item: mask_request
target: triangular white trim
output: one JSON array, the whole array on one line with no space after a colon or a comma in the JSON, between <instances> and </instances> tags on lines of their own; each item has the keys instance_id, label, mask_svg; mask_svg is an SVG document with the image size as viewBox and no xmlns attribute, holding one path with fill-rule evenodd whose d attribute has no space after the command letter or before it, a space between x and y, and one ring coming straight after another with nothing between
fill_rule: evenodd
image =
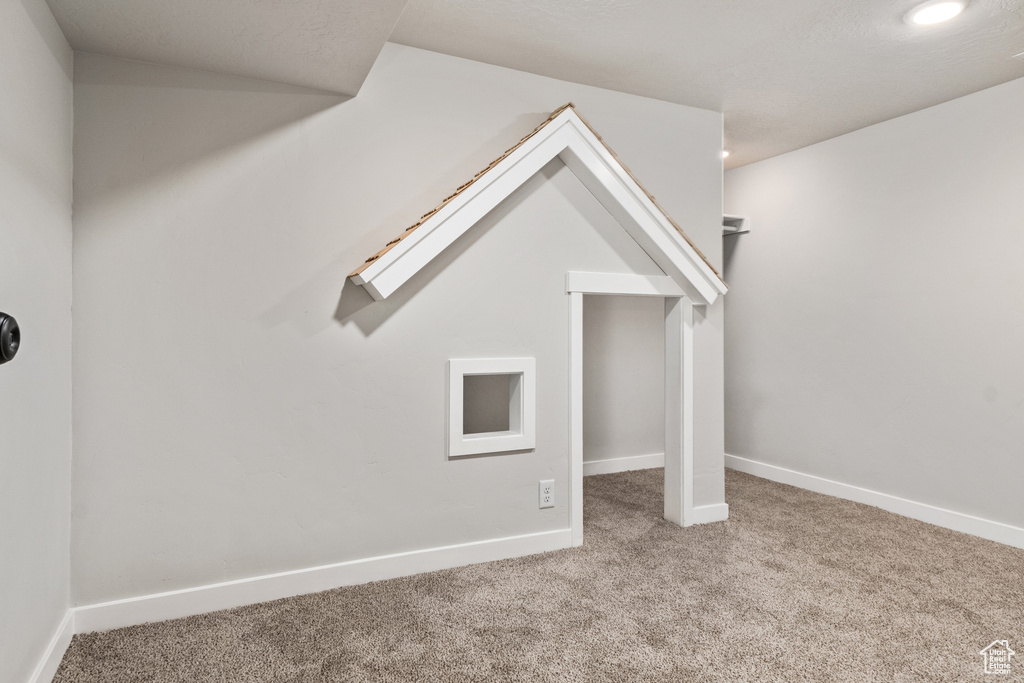
<instances>
[{"instance_id":1,"label":"triangular white trim","mask_svg":"<svg viewBox=\"0 0 1024 683\"><path fill-rule=\"evenodd\" d=\"M675 281L695 303L711 304L729 289L702 256L684 237L668 217L571 106L567 106L510 153L490 168L393 246L352 276L353 281L367 290L375 300L384 300L555 157L560 158L662 270Z\"/></svg>"}]
</instances>

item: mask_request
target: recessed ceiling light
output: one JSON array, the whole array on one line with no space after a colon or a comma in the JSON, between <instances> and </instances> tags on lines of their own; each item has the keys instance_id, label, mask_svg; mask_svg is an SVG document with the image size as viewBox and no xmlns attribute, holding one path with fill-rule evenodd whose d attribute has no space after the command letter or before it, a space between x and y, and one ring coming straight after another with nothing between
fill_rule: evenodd
<instances>
[{"instance_id":1,"label":"recessed ceiling light","mask_svg":"<svg viewBox=\"0 0 1024 683\"><path fill-rule=\"evenodd\" d=\"M930 25L940 23L953 18L960 14L966 7L966 0L933 0L917 6L906 15L906 21L911 24L922 25Z\"/></svg>"},{"instance_id":2,"label":"recessed ceiling light","mask_svg":"<svg viewBox=\"0 0 1024 683\"><path fill-rule=\"evenodd\" d=\"M728 150L722 150L721 155L721 156L723 159L729 156L730 155L730 151Z\"/></svg>"}]
</instances>

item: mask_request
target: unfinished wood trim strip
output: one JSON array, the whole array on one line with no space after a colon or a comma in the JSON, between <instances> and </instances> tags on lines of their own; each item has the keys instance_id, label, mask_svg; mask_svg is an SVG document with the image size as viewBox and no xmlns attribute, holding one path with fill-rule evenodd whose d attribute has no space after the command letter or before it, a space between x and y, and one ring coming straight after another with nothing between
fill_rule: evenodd
<instances>
[{"instance_id":1,"label":"unfinished wood trim strip","mask_svg":"<svg viewBox=\"0 0 1024 683\"><path fill-rule=\"evenodd\" d=\"M703 253L689 237L684 230L657 201L653 194L647 190L631 170L597 132L585 117L576 110L574 104L570 102L555 110L547 119L477 174L469 181L465 183L433 209L424 215L414 224L406 229L403 234L389 242L383 249L366 259L364 263L348 276L351 277L359 274L371 263L385 254L394 246L472 184L536 134L564 111L571 108L580 120L615 159L623 169L688 243L714 273L718 276L718 272Z\"/></svg>"},{"instance_id":2,"label":"unfinished wood trim strip","mask_svg":"<svg viewBox=\"0 0 1024 683\"><path fill-rule=\"evenodd\" d=\"M667 273L677 281L696 302L709 304L729 289L706 258L600 137L578 114L570 103L557 110L531 132L457 190L398 237L394 238L350 275L355 283L363 286L377 301L386 298L468 229L491 208L514 191L545 163L558 156L584 183L659 265Z\"/></svg>"},{"instance_id":3,"label":"unfinished wood trim strip","mask_svg":"<svg viewBox=\"0 0 1024 683\"><path fill-rule=\"evenodd\" d=\"M717 276L721 276L706 256L689 237L684 230L657 201L652 193L648 191L632 171L621 159L615 151L606 143L602 137L579 111L573 108L575 114L612 156L635 183L641 189L664 216L675 228L683 238L697 253L705 263Z\"/></svg>"},{"instance_id":4,"label":"unfinished wood trim strip","mask_svg":"<svg viewBox=\"0 0 1024 683\"><path fill-rule=\"evenodd\" d=\"M386 244L385 248L365 260L363 264L348 276L352 277L359 274L371 263L385 254L392 247L403 239L460 194L467 189L475 182L525 143L565 110L574 106L571 101L555 110L548 118L500 156L494 160L486 167L474 175L472 179L457 188L455 192L448 196L436 207L422 216L419 221L404 230L404 233Z\"/></svg>"},{"instance_id":5,"label":"unfinished wood trim strip","mask_svg":"<svg viewBox=\"0 0 1024 683\"><path fill-rule=\"evenodd\" d=\"M608 151L579 120L572 111L563 115L570 119L571 126L567 125L569 142L558 156L605 208L664 272L672 277L698 303L712 303L729 289L726 285L689 245L646 194L621 167Z\"/></svg>"},{"instance_id":6,"label":"unfinished wood trim strip","mask_svg":"<svg viewBox=\"0 0 1024 683\"><path fill-rule=\"evenodd\" d=\"M377 300L385 299L411 278L540 170L563 149L573 134L562 121L558 127L545 131L544 135L515 151L492 171L444 207L426 223L393 248L392 252L375 262L352 280L361 285Z\"/></svg>"}]
</instances>

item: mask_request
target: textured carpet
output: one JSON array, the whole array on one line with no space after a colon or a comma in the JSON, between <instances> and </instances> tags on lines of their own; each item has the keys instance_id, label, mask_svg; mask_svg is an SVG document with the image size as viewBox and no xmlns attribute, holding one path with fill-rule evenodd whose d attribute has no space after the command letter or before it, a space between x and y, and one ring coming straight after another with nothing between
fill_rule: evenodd
<instances>
[{"instance_id":1,"label":"textured carpet","mask_svg":"<svg viewBox=\"0 0 1024 683\"><path fill-rule=\"evenodd\" d=\"M731 519L727 522L681 529L661 520L661 469L586 478L585 483L585 547L352 587L200 616L75 637L55 680L61 683L148 681L160 682L483 681L793 681L1019 680L1024 672L1024 551L904 518L870 507L832 498L729 471L726 480ZM1007 639L1021 654L1010 676L984 676L979 651L995 639Z\"/></svg>"}]
</instances>

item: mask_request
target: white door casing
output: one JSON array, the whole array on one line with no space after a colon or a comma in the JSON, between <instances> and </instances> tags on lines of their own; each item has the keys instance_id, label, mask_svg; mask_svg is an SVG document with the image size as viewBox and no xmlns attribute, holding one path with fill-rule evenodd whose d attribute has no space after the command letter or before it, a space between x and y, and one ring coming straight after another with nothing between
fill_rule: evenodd
<instances>
[{"instance_id":1,"label":"white door casing","mask_svg":"<svg viewBox=\"0 0 1024 683\"><path fill-rule=\"evenodd\" d=\"M570 299L569 374L570 420L569 497L570 525L574 546L583 543L583 503L582 496L583 460L583 295L651 296L665 298L665 485L664 519L681 526L689 526L695 522L693 514L694 393L693 388L694 361L693 314L694 303L671 277L622 274L569 272L566 277L566 292Z\"/></svg>"}]
</instances>

